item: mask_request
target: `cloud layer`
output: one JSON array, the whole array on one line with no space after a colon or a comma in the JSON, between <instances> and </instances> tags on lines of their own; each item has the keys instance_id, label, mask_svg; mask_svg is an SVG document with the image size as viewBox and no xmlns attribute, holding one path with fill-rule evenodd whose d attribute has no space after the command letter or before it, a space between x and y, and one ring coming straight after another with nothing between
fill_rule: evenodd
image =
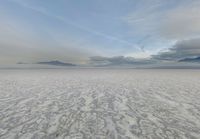
<instances>
[{"instance_id":1,"label":"cloud layer","mask_svg":"<svg viewBox=\"0 0 200 139\"><path fill-rule=\"evenodd\" d=\"M91 0L87 0L83 2L70 0L68 1L55 1L50 3L46 0L42 1L38 0L9 0L0 2L0 64L5 63L10 63L25 62L30 63L40 61L60 60L66 62L81 64L87 64L88 62L93 65L143 65L166 61L177 61L184 58L192 57L196 57L200 55L200 0L141 0L118 0L114 1L100 0L95 1Z\"/></svg>"},{"instance_id":2,"label":"cloud layer","mask_svg":"<svg viewBox=\"0 0 200 139\"><path fill-rule=\"evenodd\" d=\"M108 57L94 56L96 57L91 57L90 60L90 65L99 66L118 66L122 65L120 66L127 65L137 65L135 66L142 65L153 64L157 62L155 60L147 59L136 59L132 57L116 56L118 57Z\"/></svg>"},{"instance_id":3,"label":"cloud layer","mask_svg":"<svg viewBox=\"0 0 200 139\"><path fill-rule=\"evenodd\" d=\"M171 60L175 61L185 58L196 57L200 56L200 38L194 38L196 39L192 39L179 41L172 47L165 52L162 52L158 54L153 56L155 59L164 60Z\"/></svg>"}]
</instances>

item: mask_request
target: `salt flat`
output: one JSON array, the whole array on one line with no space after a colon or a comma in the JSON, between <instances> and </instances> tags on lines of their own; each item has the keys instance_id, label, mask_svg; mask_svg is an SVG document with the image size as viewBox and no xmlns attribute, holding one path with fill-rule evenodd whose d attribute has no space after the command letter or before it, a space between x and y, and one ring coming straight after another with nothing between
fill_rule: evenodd
<instances>
[{"instance_id":1,"label":"salt flat","mask_svg":"<svg viewBox=\"0 0 200 139\"><path fill-rule=\"evenodd\" d=\"M15 139L19 138L26 139L81 139L200 139L200 70L161 70L109 69L69 69L63 70L53 69L51 70L0 70L0 139Z\"/></svg>"}]
</instances>

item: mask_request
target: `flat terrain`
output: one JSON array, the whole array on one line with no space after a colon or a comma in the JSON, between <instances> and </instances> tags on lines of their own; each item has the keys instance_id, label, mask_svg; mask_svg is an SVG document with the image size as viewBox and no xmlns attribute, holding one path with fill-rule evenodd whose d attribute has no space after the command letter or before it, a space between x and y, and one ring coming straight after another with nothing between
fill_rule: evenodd
<instances>
[{"instance_id":1,"label":"flat terrain","mask_svg":"<svg viewBox=\"0 0 200 139\"><path fill-rule=\"evenodd\" d=\"M26 139L81 139L200 139L200 70L153 70L115 69L75 69L59 70L53 69L51 70L0 70L0 139L15 139L19 138Z\"/></svg>"}]
</instances>

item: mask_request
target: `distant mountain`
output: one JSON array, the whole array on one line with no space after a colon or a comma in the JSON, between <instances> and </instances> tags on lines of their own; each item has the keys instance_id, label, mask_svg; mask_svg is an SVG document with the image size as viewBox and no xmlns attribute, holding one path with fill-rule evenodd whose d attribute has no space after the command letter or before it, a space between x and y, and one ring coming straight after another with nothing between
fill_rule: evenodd
<instances>
[{"instance_id":1,"label":"distant mountain","mask_svg":"<svg viewBox=\"0 0 200 139\"><path fill-rule=\"evenodd\" d=\"M70 63L66 63L62 62L55 60L57 61L52 61L38 62L36 64L52 65L57 66L75 66L77 65Z\"/></svg>"},{"instance_id":2,"label":"distant mountain","mask_svg":"<svg viewBox=\"0 0 200 139\"><path fill-rule=\"evenodd\" d=\"M199 57L193 58L187 58L179 60L179 62L199 62L200 64L200 55Z\"/></svg>"},{"instance_id":3,"label":"distant mountain","mask_svg":"<svg viewBox=\"0 0 200 139\"><path fill-rule=\"evenodd\" d=\"M16 64L28 64L24 62L23 62L19 62Z\"/></svg>"}]
</instances>

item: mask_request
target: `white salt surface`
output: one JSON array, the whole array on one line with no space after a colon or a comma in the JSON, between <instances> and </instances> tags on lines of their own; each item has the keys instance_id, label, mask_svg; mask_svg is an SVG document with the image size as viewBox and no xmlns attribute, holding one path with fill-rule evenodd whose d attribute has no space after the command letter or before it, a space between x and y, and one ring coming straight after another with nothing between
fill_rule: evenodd
<instances>
[{"instance_id":1,"label":"white salt surface","mask_svg":"<svg viewBox=\"0 0 200 139\"><path fill-rule=\"evenodd\" d=\"M149 139L200 139L200 71L196 70L144 70L122 69L77 69L59 70L54 69L50 70L0 70L0 138L4 139L59 139Z\"/></svg>"}]
</instances>

